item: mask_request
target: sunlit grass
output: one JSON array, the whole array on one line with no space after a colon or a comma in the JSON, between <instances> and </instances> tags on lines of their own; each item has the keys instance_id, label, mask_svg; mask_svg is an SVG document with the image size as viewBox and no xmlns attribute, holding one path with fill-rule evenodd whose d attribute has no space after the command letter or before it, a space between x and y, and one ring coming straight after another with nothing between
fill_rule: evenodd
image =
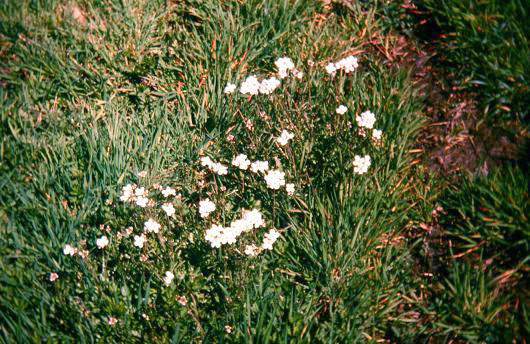
<instances>
[{"instance_id":1,"label":"sunlit grass","mask_svg":"<svg viewBox=\"0 0 530 344\"><path fill-rule=\"evenodd\" d=\"M27 3L9 2L1 12L0 112L2 122L0 200L1 337L4 342L348 342L399 339L412 342L439 333L450 322L429 323L438 316L428 299L430 280L419 273L414 249L422 244L407 231L434 207L430 194L417 192L420 175L410 152L423 122L421 101L413 87L409 69L389 67L364 45L380 28L377 5L327 5L315 1L177 2L151 1L67 2L46 1ZM277 75L275 60L288 55L304 77L288 76L272 94L244 95L239 92L240 84L251 74L261 79ZM235 243L214 247L204 234L214 224L226 227L252 209L259 209L266 224L240 234ZM232 165L237 154L246 154L251 161L266 160L271 168L285 173L285 182L294 184L294 192L272 189L264 176ZM148 188L154 207L119 201L123 186L132 183ZM351 55L357 56L360 65L351 73L328 74L324 66ZM150 217L161 225L159 232L147 231L145 247L134 243ZM220 175L200 162L206 156L226 166L229 173ZM357 117L365 111L374 112L374 128L363 128ZM365 174L353 169L355 156L371 157ZM205 216L199 212L200 200L210 199L217 207ZM459 276L454 274L451 295L461 299ZM178 195L164 197L155 185L174 187ZM273 228L281 235L270 245L260 246ZM244 253L250 244L262 247L256 258ZM176 213L169 217L160 205L171 202ZM294 136L285 144L277 139L285 129ZM227 82L238 86L233 94L223 92ZM67 244L79 250L72 256L64 253ZM373 129L382 130L381 139L372 139ZM340 104L348 108L342 115L335 111ZM108 245L98 242L105 235Z\"/></svg>"}]
</instances>

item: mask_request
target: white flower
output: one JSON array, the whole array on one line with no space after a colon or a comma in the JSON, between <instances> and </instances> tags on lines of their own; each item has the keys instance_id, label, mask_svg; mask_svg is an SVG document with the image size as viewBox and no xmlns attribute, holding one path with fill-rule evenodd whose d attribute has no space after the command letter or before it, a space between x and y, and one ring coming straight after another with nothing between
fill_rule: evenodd
<instances>
[{"instance_id":1,"label":"white flower","mask_svg":"<svg viewBox=\"0 0 530 344\"><path fill-rule=\"evenodd\" d=\"M261 248L253 244L245 246L245 250L244 253L249 256L254 257L258 255L261 251Z\"/></svg>"},{"instance_id":2,"label":"white flower","mask_svg":"<svg viewBox=\"0 0 530 344\"><path fill-rule=\"evenodd\" d=\"M289 195L293 195L295 191L295 185L291 183L287 183L285 186L287 194Z\"/></svg>"},{"instance_id":3,"label":"white flower","mask_svg":"<svg viewBox=\"0 0 530 344\"><path fill-rule=\"evenodd\" d=\"M249 161L246 154L239 154L239 155L235 157L232 161L232 165L237 167L241 169L242 170L247 170L250 164L250 159Z\"/></svg>"},{"instance_id":4,"label":"white flower","mask_svg":"<svg viewBox=\"0 0 530 344\"><path fill-rule=\"evenodd\" d=\"M49 275L49 281L52 282L53 282L59 278L59 275L55 272L51 272Z\"/></svg>"},{"instance_id":5,"label":"white flower","mask_svg":"<svg viewBox=\"0 0 530 344\"><path fill-rule=\"evenodd\" d=\"M206 200L201 200L199 203L199 212L201 217L204 218L208 217L210 213L214 211L216 209L216 205L211 201L208 199L204 199Z\"/></svg>"},{"instance_id":6,"label":"white flower","mask_svg":"<svg viewBox=\"0 0 530 344\"><path fill-rule=\"evenodd\" d=\"M133 201L135 197L134 194L135 185L133 184L128 184L122 187L122 195L120 196L120 200L123 202L129 202Z\"/></svg>"},{"instance_id":7,"label":"white flower","mask_svg":"<svg viewBox=\"0 0 530 344\"><path fill-rule=\"evenodd\" d=\"M350 73L354 71L358 66L358 59L353 56L349 56L336 62L336 68L342 70L346 73Z\"/></svg>"},{"instance_id":8,"label":"white flower","mask_svg":"<svg viewBox=\"0 0 530 344\"><path fill-rule=\"evenodd\" d=\"M161 225L151 218L149 220L144 223L144 231L158 233L161 227Z\"/></svg>"},{"instance_id":9,"label":"white flower","mask_svg":"<svg viewBox=\"0 0 530 344\"><path fill-rule=\"evenodd\" d=\"M339 105L341 106L337 107L336 112L337 114L342 115L346 113L347 111L347 107L343 105Z\"/></svg>"},{"instance_id":10,"label":"white flower","mask_svg":"<svg viewBox=\"0 0 530 344\"><path fill-rule=\"evenodd\" d=\"M202 166L210 168L210 169L213 168L214 164L210 157L206 156L202 157L201 156L200 161Z\"/></svg>"},{"instance_id":11,"label":"white flower","mask_svg":"<svg viewBox=\"0 0 530 344\"><path fill-rule=\"evenodd\" d=\"M256 161L251 164L251 171L255 173L262 172L266 172L269 168L268 161Z\"/></svg>"},{"instance_id":12,"label":"white flower","mask_svg":"<svg viewBox=\"0 0 530 344\"><path fill-rule=\"evenodd\" d=\"M276 140L279 144L283 146L286 145L289 141L290 140L294 138L294 134L289 132L288 131L284 129L281 134Z\"/></svg>"},{"instance_id":13,"label":"white flower","mask_svg":"<svg viewBox=\"0 0 530 344\"><path fill-rule=\"evenodd\" d=\"M236 242L237 238L240 234L239 230L237 230L231 227L223 227L221 234L221 244L233 244Z\"/></svg>"},{"instance_id":14,"label":"white flower","mask_svg":"<svg viewBox=\"0 0 530 344\"><path fill-rule=\"evenodd\" d=\"M140 235L135 235L134 238L134 246L136 246L140 248L143 248L144 244L147 240L147 238L144 233Z\"/></svg>"},{"instance_id":15,"label":"white flower","mask_svg":"<svg viewBox=\"0 0 530 344\"><path fill-rule=\"evenodd\" d=\"M265 175L265 180L266 182L268 187L272 189L279 189L281 186L285 185L285 173L278 170L269 170L266 176Z\"/></svg>"},{"instance_id":16,"label":"white flower","mask_svg":"<svg viewBox=\"0 0 530 344\"><path fill-rule=\"evenodd\" d=\"M227 83L225 87L224 88L224 93L226 94L230 94L234 92L236 88L236 85L231 83Z\"/></svg>"},{"instance_id":17,"label":"white flower","mask_svg":"<svg viewBox=\"0 0 530 344\"><path fill-rule=\"evenodd\" d=\"M147 171L143 170L137 173L138 177L143 178L147 176Z\"/></svg>"},{"instance_id":18,"label":"white flower","mask_svg":"<svg viewBox=\"0 0 530 344\"><path fill-rule=\"evenodd\" d=\"M108 323L110 326L114 326L118 321L118 319L112 316L111 315L108 319Z\"/></svg>"},{"instance_id":19,"label":"white flower","mask_svg":"<svg viewBox=\"0 0 530 344\"><path fill-rule=\"evenodd\" d=\"M175 209L172 203L163 203L161 207L165 212L166 212L167 216L173 216L175 213Z\"/></svg>"},{"instance_id":20,"label":"white flower","mask_svg":"<svg viewBox=\"0 0 530 344\"><path fill-rule=\"evenodd\" d=\"M215 163L212 168L213 172L217 173L219 175L226 175L228 172L228 167L220 163Z\"/></svg>"},{"instance_id":21,"label":"white flower","mask_svg":"<svg viewBox=\"0 0 530 344\"><path fill-rule=\"evenodd\" d=\"M210 242L211 247L214 248L219 248L221 245L222 238L224 230L225 229L221 226L212 223L212 227L205 232L205 240Z\"/></svg>"},{"instance_id":22,"label":"white flower","mask_svg":"<svg viewBox=\"0 0 530 344\"><path fill-rule=\"evenodd\" d=\"M251 75L249 76L248 76L246 80L241 84L240 91L243 94L257 95L259 93L260 83L258 79L255 76Z\"/></svg>"},{"instance_id":23,"label":"white flower","mask_svg":"<svg viewBox=\"0 0 530 344\"><path fill-rule=\"evenodd\" d=\"M261 213L256 209L249 211L245 211L241 219L233 220L229 228L214 224L205 232L205 240L207 240L213 248L217 248L223 245L236 243L238 237L244 232L256 228L263 227L265 224Z\"/></svg>"},{"instance_id":24,"label":"white flower","mask_svg":"<svg viewBox=\"0 0 530 344\"><path fill-rule=\"evenodd\" d=\"M229 325L225 325L224 328L225 332L229 334L232 332L232 327Z\"/></svg>"},{"instance_id":25,"label":"white flower","mask_svg":"<svg viewBox=\"0 0 530 344\"><path fill-rule=\"evenodd\" d=\"M263 80L260 85L259 90L260 94L271 94L276 88L280 86L280 81L274 77L271 77L271 78Z\"/></svg>"},{"instance_id":26,"label":"white flower","mask_svg":"<svg viewBox=\"0 0 530 344\"><path fill-rule=\"evenodd\" d=\"M236 238L243 232L252 229L252 224L243 219L237 219L231 223L230 228Z\"/></svg>"},{"instance_id":27,"label":"white flower","mask_svg":"<svg viewBox=\"0 0 530 344\"><path fill-rule=\"evenodd\" d=\"M337 69L334 63L330 62L325 68L326 72L332 76L334 76L336 72Z\"/></svg>"},{"instance_id":28,"label":"white flower","mask_svg":"<svg viewBox=\"0 0 530 344\"><path fill-rule=\"evenodd\" d=\"M273 228L274 229L270 229L270 231L264 235L264 241L263 239L262 249L272 250L273 246L272 246L279 237L280 235L278 231L277 231Z\"/></svg>"},{"instance_id":29,"label":"white flower","mask_svg":"<svg viewBox=\"0 0 530 344\"><path fill-rule=\"evenodd\" d=\"M290 70L294 68L295 67L293 62L291 58L287 57L280 57L282 58L278 58L275 62L276 67L280 70L282 69L286 70Z\"/></svg>"},{"instance_id":30,"label":"white flower","mask_svg":"<svg viewBox=\"0 0 530 344\"><path fill-rule=\"evenodd\" d=\"M377 129L374 129L372 133L372 138L377 141L381 139L382 135L382 131Z\"/></svg>"},{"instance_id":31,"label":"white flower","mask_svg":"<svg viewBox=\"0 0 530 344\"><path fill-rule=\"evenodd\" d=\"M163 278L164 284L167 286L169 286L172 282L175 276L174 275L171 271L166 271L165 276Z\"/></svg>"},{"instance_id":32,"label":"white flower","mask_svg":"<svg viewBox=\"0 0 530 344\"><path fill-rule=\"evenodd\" d=\"M96 240L96 244L100 250L107 246L109 242L108 238L104 235L103 236Z\"/></svg>"},{"instance_id":33,"label":"white flower","mask_svg":"<svg viewBox=\"0 0 530 344\"><path fill-rule=\"evenodd\" d=\"M135 189L135 195L138 197L146 197L148 196L148 192L144 187L140 187Z\"/></svg>"},{"instance_id":34,"label":"white flower","mask_svg":"<svg viewBox=\"0 0 530 344\"><path fill-rule=\"evenodd\" d=\"M250 211L245 211L243 214L242 220L244 220L247 224L249 228L247 229L259 228L264 226L265 224L262 215L260 211L256 209L254 209Z\"/></svg>"},{"instance_id":35,"label":"white flower","mask_svg":"<svg viewBox=\"0 0 530 344\"><path fill-rule=\"evenodd\" d=\"M166 186L166 188L162 190L161 191L162 195L166 198L172 195L172 196L176 196L176 190L168 186Z\"/></svg>"},{"instance_id":36,"label":"white flower","mask_svg":"<svg viewBox=\"0 0 530 344\"><path fill-rule=\"evenodd\" d=\"M66 244L63 248L63 254L66 255L74 256L77 250L75 248L68 244Z\"/></svg>"},{"instance_id":37,"label":"white flower","mask_svg":"<svg viewBox=\"0 0 530 344\"><path fill-rule=\"evenodd\" d=\"M200 162L202 166L206 167L215 173L219 175L226 175L228 172L228 168L224 165L223 164L214 162L210 157L206 156L200 158Z\"/></svg>"},{"instance_id":38,"label":"white flower","mask_svg":"<svg viewBox=\"0 0 530 344\"><path fill-rule=\"evenodd\" d=\"M292 60L288 57L281 57L275 61L275 64L278 69L278 73L280 78L282 79L286 77L288 75L288 71L294 69L294 64Z\"/></svg>"},{"instance_id":39,"label":"white flower","mask_svg":"<svg viewBox=\"0 0 530 344\"><path fill-rule=\"evenodd\" d=\"M146 197L142 196L138 196L136 199L136 204L141 207L143 208L147 206L149 202L149 199Z\"/></svg>"},{"instance_id":40,"label":"white flower","mask_svg":"<svg viewBox=\"0 0 530 344\"><path fill-rule=\"evenodd\" d=\"M358 174L363 174L367 172L369 167L371 163L371 159L369 155L366 155L363 157L356 155L355 154L353 164L354 168L354 172Z\"/></svg>"},{"instance_id":41,"label":"white flower","mask_svg":"<svg viewBox=\"0 0 530 344\"><path fill-rule=\"evenodd\" d=\"M356 116L356 121L360 127L363 127L368 129L372 129L374 124L376 120L375 115L370 111L366 111L362 113L361 112L360 116Z\"/></svg>"}]
</instances>

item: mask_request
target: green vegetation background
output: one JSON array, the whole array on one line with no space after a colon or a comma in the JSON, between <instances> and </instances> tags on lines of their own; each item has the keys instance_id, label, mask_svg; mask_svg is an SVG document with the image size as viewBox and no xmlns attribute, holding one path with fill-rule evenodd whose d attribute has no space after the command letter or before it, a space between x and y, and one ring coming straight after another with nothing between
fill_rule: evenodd
<instances>
[{"instance_id":1,"label":"green vegetation background","mask_svg":"<svg viewBox=\"0 0 530 344\"><path fill-rule=\"evenodd\" d=\"M410 152L423 123L423 100L413 86L410 67L391 64L366 42L377 39L391 47L398 44L392 33L415 27L398 1L321 2L311 1L161 1L119 0L70 2L44 1L6 1L0 8L1 195L0 200L0 337L3 342L368 342L383 339L406 342L459 339L474 342L500 342L528 337L528 211L528 181L526 169L511 163L485 177L461 176L458 185L432 174ZM198 194L194 172L200 152L210 142L221 143L229 127L242 134L241 116L258 120L258 112L265 109L277 123L298 127L293 153L302 187L298 199L278 201L286 215L276 221L287 230L275 251L253 261L202 245L167 247L159 259L147 265L126 257L128 251L112 244L108 254L94 249L87 261L63 256L63 244L85 239L92 248L103 223L117 230L127 225L128 215L116 202L122 185L135 180L137 171L149 170L149 181L177 185L187 200L181 211L193 213ZM526 7L517 1L501 6L499 1L469 1L466 7L458 1L421 2L441 27L456 30L445 55L463 84L481 89L480 103L488 121L526 121L528 58ZM353 113L369 109L376 113L385 138L383 147L371 153L374 161L368 176L354 176L351 171L352 153L344 126L327 127L336 106L345 101ZM306 70L305 83L291 83L271 104L247 99L229 102L222 91L226 82L242 79L250 73L273 73L273 60L287 55ZM362 66L353 77L332 83L317 72L309 72L305 61L331 61L358 51ZM434 239L416 234L421 223L441 223L447 232L441 253L433 256ZM204 227L195 215L174 236L183 245L190 232L201 241ZM161 277L169 266L176 266L183 276L170 290L162 285ZM231 159L233 151L216 150L217 158ZM313 129L304 125L305 113L315 116ZM184 294L190 302L183 308L174 298ZM50 271L61 275L55 283L47 281ZM108 315L120 319L116 326L107 325ZM225 333L224 325L233 326L232 334ZM432 213L441 204L445 213ZM263 124L255 130L272 131Z\"/></svg>"}]
</instances>

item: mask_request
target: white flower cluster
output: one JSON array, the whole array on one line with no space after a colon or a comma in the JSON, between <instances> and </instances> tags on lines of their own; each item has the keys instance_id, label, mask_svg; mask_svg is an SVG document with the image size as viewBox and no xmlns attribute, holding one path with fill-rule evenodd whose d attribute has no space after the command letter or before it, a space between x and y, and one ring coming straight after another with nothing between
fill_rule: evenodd
<instances>
[{"instance_id":1,"label":"white flower cluster","mask_svg":"<svg viewBox=\"0 0 530 344\"><path fill-rule=\"evenodd\" d=\"M291 183L287 183L285 186L287 194L291 196L292 195L294 194L295 190L295 185Z\"/></svg>"},{"instance_id":2,"label":"white flower cluster","mask_svg":"<svg viewBox=\"0 0 530 344\"><path fill-rule=\"evenodd\" d=\"M161 225L157 222L151 218L149 220L144 223L144 231L158 233L161 227Z\"/></svg>"},{"instance_id":3,"label":"white flower cluster","mask_svg":"<svg viewBox=\"0 0 530 344\"><path fill-rule=\"evenodd\" d=\"M245 250L244 253L249 256L254 257L258 255L261 251L261 247L259 247L253 244L245 246Z\"/></svg>"},{"instance_id":4,"label":"white flower cluster","mask_svg":"<svg viewBox=\"0 0 530 344\"><path fill-rule=\"evenodd\" d=\"M251 75L247 77L245 81L243 81L240 88L240 92L243 94L257 95L259 93L260 83L258 79L255 76Z\"/></svg>"},{"instance_id":5,"label":"white flower cluster","mask_svg":"<svg viewBox=\"0 0 530 344\"><path fill-rule=\"evenodd\" d=\"M349 56L336 62L335 65L337 70L342 70L346 73L350 73L354 71L358 68L358 59L353 56Z\"/></svg>"},{"instance_id":6,"label":"white flower cluster","mask_svg":"<svg viewBox=\"0 0 530 344\"><path fill-rule=\"evenodd\" d=\"M240 93L249 95L268 94L266 95L273 93L281 84L280 80L273 76L261 81L254 75L250 75L240 84ZM278 75L280 79L287 77L290 72L300 80L304 74L302 71L296 69L292 60L288 57L281 57L275 61L275 64L278 69ZM231 94L235 91L237 87L235 84L228 82L222 91L226 94Z\"/></svg>"},{"instance_id":7,"label":"white flower cluster","mask_svg":"<svg viewBox=\"0 0 530 344\"><path fill-rule=\"evenodd\" d=\"M175 209L172 203L163 203L161 206L161 207L169 217L173 216L175 213Z\"/></svg>"},{"instance_id":8,"label":"white flower cluster","mask_svg":"<svg viewBox=\"0 0 530 344\"><path fill-rule=\"evenodd\" d=\"M268 161L258 161L260 160L253 162L251 165L251 171L255 173L261 172L263 173L268 171L269 170L269 166Z\"/></svg>"},{"instance_id":9,"label":"white flower cluster","mask_svg":"<svg viewBox=\"0 0 530 344\"><path fill-rule=\"evenodd\" d=\"M135 202L139 206L143 208L147 206L150 202L148 195L148 190L143 187L139 187L135 184L126 184L122 189L122 193L119 199L123 202L131 202L129 203Z\"/></svg>"},{"instance_id":10,"label":"white flower cluster","mask_svg":"<svg viewBox=\"0 0 530 344\"><path fill-rule=\"evenodd\" d=\"M236 85L231 83L227 83L224 89L224 93L226 94L230 94L234 92L236 88Z\"/></svg>"},{"instance_id":11,"label":"white flower cluster","mask_svg":"<svg viewBox=\"0 0 530 344\"><path fill-rule=\"evenodd\" d=\"M244 253L249 256L254 257L258 255L264 250L271 250L273 249L273 245L277 240L279 238L280 234L275 228L269 230L269 232L264 235L264 237L263 242L261 246L256 246L255 244L247 245L245 249Z\"/></svg>"},{"instance_id":12,"label":"white flower cluster","mask_svg":"<svg viewBox=\"0 0 530 344\"><path fill-rule=\"evenodd\" d=\"M205 233L205 240L207 240L213 248L218 248L222 245L227 244L232 244L236 242L238 237L244 232L263 227L265 223L261 213L256 209L244 212L242 218L236 220L231 223L230 227L225 227L214 224Z\"/></svg>"},{"instance_id":13,"label":"white flower cluster","mask_svg":"<svg viewBox=\"0 0 530 344\"><path fill-rule=\"evenodd\" d=\"M285 185L285 173L279 170L269 170L266 176L264 177L268 187L271 189L276 190Z\"/></svg>"},{"instance_id":14,"label":"white flower cluster","mask_svg":"<svg viewBox=\"0 0 530 344\"><path fill-rule=\"evenodd\" d=\"M210 157L206 156L200 159L201 163L202 166L206 167L211 171L218 174L219 175L226 175L228 172L228 168L224 165L220 163L216 163L212 161Z\"/></svg>"},{"instance_id":15,"label":"white flower cluster","mask_svg":"<svg viewBox=\"0 0 530 344\"><path fill-rule=\"evenodd\" d=\"M269 232L265 234L262 246L263 249L272 250L273 246L273 245L279 237L280 235L278 231L277 232L274 228L269 230Z\"/></svg>"},{"instance_id":16,"label":"white flower cluster","mask_svg":"<svg viewBox=\"0 0 530 344\"><path fill-rule=\"evenodd\" d=\"M334 63L332 62L328 64L325 68L327 73L333 76L337 73L336 72L341 70L348 74L352 72L357 68L358 68L358 60L356 57L352 56L348 56L348 57L342 59Z\"/></svg>"},{"instance_id":17,"label":"white flower cluster","mask_svg":"<svg viewBox=\"0 0 530 344\"><path fill-rule=\"evenodd\" d=\"M377 129L374 129L372 132L372 138L376 141L382 140L381 139L382 135L382 131Z\"/></svg>"},{"instance_id":18,"label":"white flower cluster","mask_svg":"<svg viewBox=\"0 0 530 344\"><path fill-rule=\"evenodd\" d=\"M271 94L274 90L280 86L280 81L274 77L271 77L260 82L256 76L250 75L242 83L240 89L240 93L245 94L256 95L260 93L263 94ZM225 86L225 94L227 89L227 88ZM230 88L227 90L232 90Z\"/></svg>"},{"instance_id":19,"label":"white flower cluster","mask_svg":"<svg viewBox=\"0 0 530 344\"><path fill-rule=\"evenodd\" d=\"M275 61L275 64L278 69L278 74L281 79L285 78L287 76L289 71L295 69L295 66L292 60L288 57L281 57Z\"/></svg>"},{"instance_id":20,"label":"white flower cluster","mask_svg":"<svg viewBox=\"0 0 530 344\"><path fill-rule=\"evenodd\" d=\"M357 116L356 117L356 121L359 126L362 127L369 129L372 129L375 122L376 121L375 114L370 111L366 111Z\"/></svg>"},{"instance_id":21,"label":"white flower cluster","mask_svg":"<svg viewBox=\"0 0 530 344\"><path fill-rule=\"evenodd\" d=\"M81 250L77 249L79 248L74 247L69 244L65 244L63 248L63 253L64 255L75 256L77 253L83 259L89 256L89 251L85 249ZM104 247L108 244L108 241L105 245L104 241L100 241L100 244L104 244L100 249ZM98 243L96 240L96 244ZM102 238L98 239L99 240Z\"/></svg>"},{"instance_id":22,"label":"white flower cluster","mask_svg":"<svg viewBox=\"0 0 530 344\"><path fill-rule=\"evenodd\" d=\"M354 172L358 174L363 174L367 172L369 167L371 163L371 159L369 155L366 155L363 157L356 155L355 154L353 164L354 168Z\"/></svg>"},{"instance_id":23,"label":"white flower cluster","mask_svg":"<svg viewBox=\"0 0 530 344\"><path fill-rule=\"evenodd\" d=\"M280 86L280 81L274 77L269 78L262 81L259 87L259 93L264 94L271 94L274 90Z\"/></svg>"},{"instance_id":24,"label":"white flower cluster","mask_svg":"<svg viewBox=\"0 0 530 344\"><path fill-rule=\"evenodd\" d=\"M251 163L246 154L238 154L232 161L232 165L242 170L247 170L249 166Z\"/></svg>"},{"instance_id":25,"label":"white flower cluster","mask_svg":"<svg viewBox=\"0 0 530 344\"><path fill-rule=\"evenodd\" d=\"M96 240L96 245L97 245L99 249L103 249L105 247L109 244L109 242L108 238L104 235L103 236Z\"/></svg>"},{"instance_id":26,"label":"white flower cluster","mask_svg":"<svg viewBox=\"0 0 530 344\"><path fill-rule=\"evenodd\" d=\"M201 200L199 203L199 211L201 218L205 218L208 217L211 212L215 211L216 207L216 206L213 202L208 199L204 199L206 200Z\"/></svg>"},{"instance_id":27,"label":"white flower cluster","mask_svg":"<svg viewBox=\"0 0 530 344\"><path fill-rule=\"evenodd\" d=\"M77 252L77 249L72 246L68 244L65 244L63 248L63 254L66 255L74 256Z\"/></svg>"},{"instance_id":28,"label":"white flower cluster","mask_svg":"<svg viewBox=\"0 0 530 344\"><path fill-rule=\"evenodd\" d=\"M284 129L276 140L281 146L285 146L290 140L294 138L294 134Z\"/></svg>"},{"instance_id":29,"label":"white flower cluster","mask_svg":"<svg viewBox=\"0 0 530 344\"><path fill-rule=\"evenodd\" d=\"M342 115L346 113L347 111L347 107L343 105L339 105L341 106L337 107L336 112L337 114Z\"/></svg>"},{"instance_id":30,"label":"white flower cluster","mask_svg":"<svg viewBox=\"0 0 530 344\"><path fill-rule=\"evenodd\" d=\"M147 238L145 234L142 233L141 235L135 235L134 238L134 246L141 248L144 246L145 242L147 242Z\"/></svg>"},{"instance_id":31,"label":"white flower cluster","mask_svg":"<svg viewBox=\"0 0 530 344\"><path fill-rule=\"evenodd\" d=\"M161 190L162 195L166 198L170 196L176 196L176 190L168 186L166 186L166 188Z\"/></svg>"}]
</instances>

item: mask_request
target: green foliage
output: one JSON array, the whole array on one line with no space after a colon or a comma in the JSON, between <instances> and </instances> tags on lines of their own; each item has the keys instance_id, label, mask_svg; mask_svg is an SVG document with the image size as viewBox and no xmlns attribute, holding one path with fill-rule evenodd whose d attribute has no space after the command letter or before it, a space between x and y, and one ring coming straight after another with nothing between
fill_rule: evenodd
<instances>
[{"instance_id":1,"label":"green foliage","mask_svg":"<svg viewBox=\"0 0 530 344\"><path fill-rule=\"evenodd\" d=\"M1 11L2 63L0 98L2 105L1 181L3 193L0 199L1 231L1 339L6 342L268 342L353 341L384 337L388 330L413 336L414 330L400 316L401 294L415 293L417 279L409 273L412 262L404 246L385 245L382 238L394 236L406 221L407 197L394 187L409 173L406 151L420 124L417 103L406 71L388 71L369 56L363 56L359 74L329 78L322 67L359 43L347 41L350 33L377 29L377 21L350 7L338 15L324 14L318 3L278 1L212 2L123 1L67 3L38 1L30 3L9 2ZM241 255L245 243L260 242L263 231L244 236L238 245L211 248L203 236L211 221L227 225L244 208L260 207L270 228L274 226L283 233L273 250L252 258ZM227 165L237 153L247 153L251 159L263 159L286 172L286 179L296 184L295 197L266 189L262 179L230 168L229 176L214 176L199 165L198 159L203 153ZM240 82L251 73L261 77L274 72L274 59L290 55L305 74L304 80L286 79L282 88L270 96L248 97L222 94L226 82ZM120 188L127 183L172 185L182 196L173 200L176 216L169 220L159 208L134 208L119 201ZM364 110L374 111L384 135L379 147L360 134L353 118ZM132 236L139 233L147 217L155 217L163 228L143 249L134 246ZM355 154L371 154L373 174L353 175L351 162ZM209 196L219 206L210 221L197 216L197 202ZM283 128L294 132L295 140L283 148L273 142ZM68 243L88 253L87 257L63 255L62 249ZM105 234L111 242L103 249L97 249L96 240ZM176 279L167 287L163 282L165 271L173 271ZM342 117L334 113L339 104L347 105L350 111ZM152 190L149 196L160 203L163 196ZM235 136L235 144L226 140L228 132ZM60 275L54 282L49 280L51 271ZM313 67L305 66L308 58L318 63ZM252 120L253 130L246 128L244 120ZM146 178L136 176L142 170L148 171ZM313 20L320 15L324 22Z\"/></svg>"},{"instance_id":2,"label":"green foliage","mask_svg":"<svg viewBox=\"0 0 530 344\"><path fill-rule=\"evenodd\" d=\"M437 61L441 62L454 76L460 86L477 94L487 119L492 123L507 120L525 121L527 118L529 83L527 79L530 74L530 53L527 34L530 30L530 25L528 19L528 6L524 1L516 0L505 1L499 0L480 1L476 0L421 0L416 2L422 9L427 10L428 16L436 22L438 28L429 28L436 34L441 34Z\"/></svg>"},{"instance_id":3,"label":"green foliage","mask_svg":"<svg viewBox=\"0 0 530 344\"><path fill-rule=\"evenodd\" d=\"M331 9L316 1L85 1L75 2L50 1L8 2L0 9L0 187L0 341L5 342L235 342L358 342L385 339L415 342L440 330L427 323L435 314L423 297L428 282L416 273L415 262L403 230L418 214L411 212L418 196L410 192L416 178L409 153L421 124L420 105L407 70L389 69L375 56L362 53L358 70L348 76L340 72L333 78L324 72L324 66L362 48L364 33L387 29L386 11L401 10L392 2L334 3ZM289 55L304 73L303 79L286 78L273 94L250 97L222 92L227 82L241 83L251 73L261 78L275 74L274 59ZM214 223L226 226L246 209L261 210L268 226L243 234L237 243L213 249L205 239L205 231ZM267 160L272 168L281 169L296 189L294 196L267 188L262 175L236 169L229 164L238 153L246 153L251 160ZM119 201L121 188L130 182L146 187L157 206L143 208ZM273 249L251 258L243 253L246 244L261 242L265 232L273 227L282 232ZM496 246L527 247L505 231L524 221L513 212L503 218L494 235L506 236ZM367 109L377 114L376 128L383 131L382 141L373 141L371 128L362 132L354 118ZM149 233L149 243L139 249L132 237L141 233L145 221L152 216L163 226L159 234ZM181 196L169 199L176 211L174 217L167 217L159 206L167 201L154 186L172 185ZM227 176L216 176L199 164L199 158L206 155L230 167ZM451 296L466 304L478 301L462 298L469 283L455 272ZM371 169L364 175L353 174L352 161L355 154L372 157ZM197 205L205 197L214 200L218 208L206 220L198 216ZM274 140L284 128L296 136L284 147ZM483 317L490 319L500 303L488 298ZM63 255L64 244L72 244L87 257ZM95 241L105 234L110 244L101 250ZM441 305L440 326L452 324ZM166 287L163 276L171 270L176 278ZM334 109L341 104L348 106L348 113L338 116ZM59 279L50 281L51 272L58 273ZM478 324L466 336L472 339Z\"/></svg>"},{"instance_id":4,"label":"green foliage","mask_svg":"<svg viewBox=\"0 0 530 344\"><path fill-rule=\"evenodd\" d=\"M453 254L455 258L464 261L455 263L450 267L448 279L441 284L449 293L439 293L439 312L442 316L441 321L447 332L457 333L468 340L475 342L502 342L517 338L527 337L530 326L527 315L528 309L528 285L530 230L528 223L528 193L527 175L520 167L508 165L506 168L493 170L490 175L467 181L446 193L443 204L448 213L443 222L448 231L448 235L454 246Z\"/></svg>"}]
</instances>

